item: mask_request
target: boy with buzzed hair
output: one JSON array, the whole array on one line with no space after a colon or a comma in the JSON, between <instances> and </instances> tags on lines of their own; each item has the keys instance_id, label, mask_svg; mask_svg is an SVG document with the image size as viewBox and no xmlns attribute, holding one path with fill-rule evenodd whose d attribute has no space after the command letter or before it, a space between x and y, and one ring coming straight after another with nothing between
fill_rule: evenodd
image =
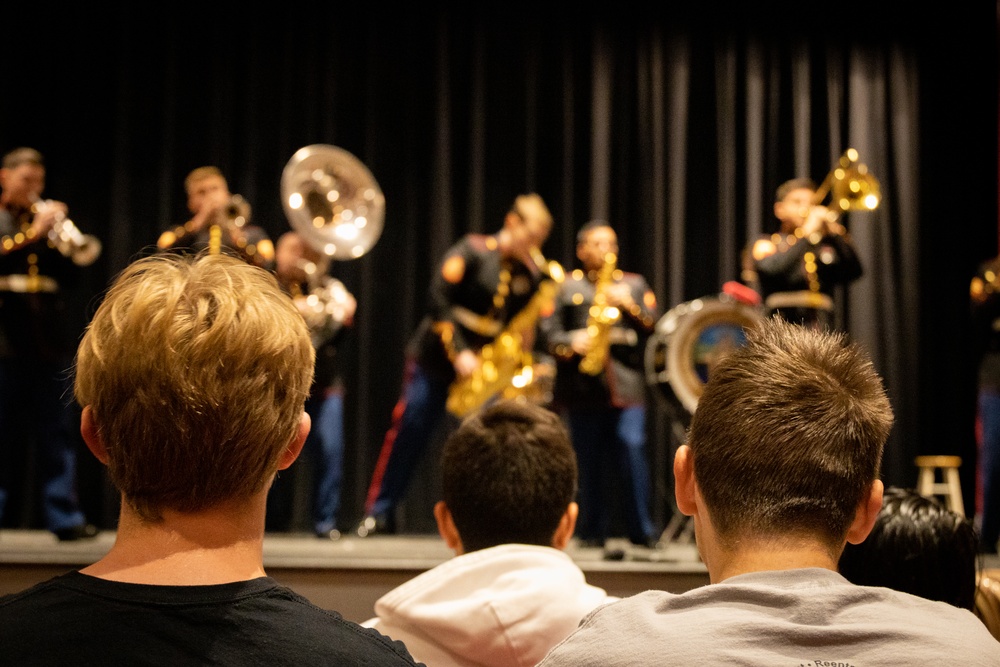
<instances>
[{"instance_id":1,"label":"boy with buzzed hair","mask_svg":"<svg viewBox=\"0 0 1000 667\"><path fill-rule=\"evenodd\" d=\"M724 358L710 376L694 415L687 444L679 447L674 461L675 493L679 510L693 517L698 548L712 583L678 595L652 590L604 607L585 618L578 630L550 652L541 665L605 666L646 664L877 665L943 664L1000 665L1000 645L972 612L889 589L853 585L836 571L845 544L865 540L881 508L883 485L878 478L883 448L894 420L881 380L866 354L843 334L824 332L773 317L747 331L747 343Z\"/></svg>"},{"instance_id":2,"label":"boy with buzzed hair","mask_svg":"<svg viewBox=\"0 0 1000 667\"><path fill-rule=\"evenodd\" d=\"M404 642L416 659L435 666L462 665L519 666L536 664L551 647L571 632L587 612L614 599L601 589L587 584L580 568L562 551L572 537L578 510L574 498L577 486L576 458L566 430L557 415L536 404L507 399L469 415L447 441L441 457L442 499L433 508L440 535L457 556L404 584L375 602L376 617L364 623Z\"/></svg>"},{"instance_id":3,"label":"boy with buzzed hair","mask_svg":"<svg viewBox=\"0 0 1000 667\"><path fill-rule=\"evenodd\" d=\"M81 432L89 449L105 466L122 499L117 538L109 552L96 563L0 600L0 638L4 662L12 664L250 664L271 665L344 664L414 665L404 647L320 608L265 575L262 557L266 496L277 471L293 464L311 427L304 405L313 377L314 351L304 320L269 272L226 254L201 254L195 256L164 254L135 261L118 276L92 319L77 352L75 394L82 407Z\"/></svg>"}]
</instances>

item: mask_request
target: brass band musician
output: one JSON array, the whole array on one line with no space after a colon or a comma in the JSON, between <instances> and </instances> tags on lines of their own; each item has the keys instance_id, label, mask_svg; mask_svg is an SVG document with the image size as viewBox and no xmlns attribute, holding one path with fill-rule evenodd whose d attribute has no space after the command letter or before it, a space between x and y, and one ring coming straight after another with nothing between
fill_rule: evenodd
<instances>
[{"instance_id":1,"label":"brass band musician","mask_svg":"<svg viewBox=\"0 0 1000 667\"><path fill-rule=\"evenodd\" d=\"M79 505L76 484L76 416L66 401L76 339L68 320L69 308L64 291L76 284L80 276L79 264L58 249L51 237L68 211L65 203L39 200L45 185L45 168L41 152L24 146L6 154L0 167L0 517L14 482L23 472L21 465L12 465L18 453L35 442L35 463L46 527L62 541L94 537L98 530L86 521Z\"/></svg>"},{"instance_id":2,"label":"brass band musician","mask_svg":"<svg viewBox=\"0 0 1000 667\"><path fill-rule=\"evenodd\" d=\"M250 213L248 204L238 195L233 195L222 172L215 166L204 166L192 170L185 179L185 189L187 196L187 205L192 217L184 223L161 233L156 245L160 251L195 252L207 248L214 253L224 251L242 258L251 264L271 269L274 261L274 246L264 229L249 222Z\"/></svg>"},{"instance_id":3,"label":"brass band musician","mask_svg":"<svg viewBox=\"0 0 1000 667\"><path fill-rule=\"evenodd\" d=\"M340 505L344 447L344 388L339 363L344 353L345 336L353 325L357 301L340 281L330 275L330 259L305 242L299 232L289 231L279 237L276 250L275 273L282 290L291 296L295 305L306 321L316 353L314 380L304 407L313 422L304 446L304 452L313 467L311 522L314 533L319 538L340 539L336 516ZM270 499L280 495L282 479L278 479L272 487Z\"/></svg>"},{"instance_id":4,"label":"brass band musician","mask_svg":"<svg viewBox=\"0 0 1000 667\"><path fill-rule=\"evenodd\" d=\"M779 232L756 240L744 255L743 282L759 291L768 313L777 313L787 320L828 329L834 328L834 291L836 286L845 285L861 276L862 267L850 235L831 210L813 202L817 187L810 178L798 178L787 181L777 188L774 214L780 223Z\"/></svg>"},{"instance_id":5,"label":"brass band musician","mask_svg":"<svg viewBox=\"0 0 1000 667\"><path fill-rule=\"evenodd\" d=\"M633 544L652 547L658 539L650 514L650 478L646 446L646 384L643 371L644 348L658 316L656 298L644 277L636 273L626 273L617 268L617 234L606 220L592 220L581 227L577 235L577 256L583 267L573 271L562 285L553 313L541 320L540 329L547 350L554 356L557 365L553 406L566 417L577 456L580 475L579 483L577 535L583 546L603 546L609 534L608 470L620 470L624 492L622 500L628 537Z\"/></svg>"},{"instance_id":6,"label":"brass band musician","mask_svg":"<svg viewBox=\"0 0 1000 667\"><path fill-rule=\"evenodd\" d=\"M369 488L364 517L355 532L362 537L395 532L395 509L404 496L411 474L445 414L450 387L454 381L472 376L482 369L481 351L501 334L507 325L530 306L543 283L549 279L548 267L537 252L548 236L553 219L543 199L538 194L524 194L517 197L504 219L502 228L494 235L468 234L449 249L440 263L430 285L429 310L408 344L406 368L402 394L393 412L392 423L385 437Z\"/></svg>"}]
</instances>

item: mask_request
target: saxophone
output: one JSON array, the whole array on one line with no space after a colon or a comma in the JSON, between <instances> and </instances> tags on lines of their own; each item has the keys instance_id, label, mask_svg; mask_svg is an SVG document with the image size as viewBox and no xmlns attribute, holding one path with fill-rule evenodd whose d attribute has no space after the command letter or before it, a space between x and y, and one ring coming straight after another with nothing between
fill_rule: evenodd
<instances>
[{"instance_id":1,"label":"saxophone","mask_svg":"<svg viewBox=\"0 0 1000 667\"><path fill-rule=\"evenodd\" d=\"M605 256L603 265L599 271L595 286L595 294L589 313L586 330L592 344L588 352L579 363L580 372L591 375L598 375L604 368L609 352L612 326L621 318L621 311L616 307L608 304L608 288L613 282L613 275L616 269L617 257L615 253L608 252Z\"/></svg>"},{"instance_id":2,"label":"saxophone","mask_svg":"<svg viewBox=\"0 0 1000 667\"><path fill-rule=\"evenodd\" d=\"M514 398L527 396L535 379L531 350L524 343L533 341L536 325L543 307L553 302L564 277L563 269L557 262L545 260L536 249L533 253L537 264L549 277L541 282L536 292L525 307L515 315L504 329L490 342L483 346L479 353L480 364L476 371L464 378L458 378L450 385L445 408L456 417L462 418L479 408L495 397Z\"/></svg>"}]
</instances>

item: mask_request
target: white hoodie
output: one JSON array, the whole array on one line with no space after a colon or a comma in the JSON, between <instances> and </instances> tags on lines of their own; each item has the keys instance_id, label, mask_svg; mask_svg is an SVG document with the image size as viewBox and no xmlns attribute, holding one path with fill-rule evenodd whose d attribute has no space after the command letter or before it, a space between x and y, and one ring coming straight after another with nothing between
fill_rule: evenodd
<instances>
[{"instance_id":1,"label":"white hoodie","mask_svg":"<svg viewBox=\"0 0 1000 667\"><path fill-rule=\"evenodd\" d=\"M384 595L375 604L376 617L362 623L404 643L414 659L431 667L462 666L531 667L541 660L549 650L576 629L582 618L596 607L618 599L607 594L603 589L587 584L583 573L567 554L554 548L519 544L506 544L457 556L416 577Z\"/></svg>"}]
</instances>

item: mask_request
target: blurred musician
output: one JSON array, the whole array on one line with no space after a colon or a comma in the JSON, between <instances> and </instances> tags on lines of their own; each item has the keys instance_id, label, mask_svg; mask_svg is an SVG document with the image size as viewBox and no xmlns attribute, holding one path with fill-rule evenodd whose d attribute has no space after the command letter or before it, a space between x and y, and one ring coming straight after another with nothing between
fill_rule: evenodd
<instances>
[{"instance_id":1,"label":"blurred musician","mask_svg":"<svg viewBox=\"0 0 1000 667\"><path fill-rule=\"evenodd\" d=\"M75 414L70 408L71 386L69 380L77 334L69 324L64 291L79 279L78 265L54 246L50 239L54 226L66 216L67 208L62 202L39 201L45 185L45 168L42 155L35 149L22 147L5 154L0 171L0 517L13 481L23 477L23 467L12 464L31 443L35 443L35 467L46 525L61 541L94 537L98 530L87 522L79 506L76 487Z\"/></svg>"},{"instance_id":2,"label":"blurred musician","mask_svg":"<svg viewBox=\"0 0 1000 667\"><path fill-rule=\"evenodd\" d=\"M970 283L970 298L973 327L974 351L978 366L977 403L979 458L978 473L981 491L980 538L981 550L985 553L996 554L1000 540L1000 255L981 263Z\"/></svg>"},{"instance_id":3,"label":"blurred musician","mask_svg":"<svg viewBox=\"0 0 1000 667\"><path fill-rule=\"evenodd\" d=\"M862 275L862 267L850 236L831 210L812 203L817 189L815 183L806 177L785 181L777 190L773 213L780 222L779 233L760 237L744 255L743 282L759 291L768 312L780 314L786 320L827 329L834 328L834 290L837 285L846 285Z\"/></svg>"},{"instance_id":4,"label":"blurred musician","mask_svg":"<svg viewBox=\"0 0 1000 667\"><path fill-rule=\"evenodd\" d=\"M337 513L340 505L344 443L344 389L338 362L344 356L342 348L347 330L352 326L357 302L340 281L329 275L329 259L304 241L296 231L288 231L279 238L276 251L275 271L281 288L291 296L307 323L316 353L314 381L305 408L312 420L312 428L305 444L305 455L314 467L314 478L311 521L314 533L319 538L339 539L340 535L336 523ZM280 487L280 477L272 488L272 496Z\"/></svg>"},{"instance_id":5,"label":"blurred musician","mask_svg":"<svg viewBox=\"0 0 1000 667\"><path fill-rule=\"evenodd\" d=\"M185 180L188 208L192 216L187 222L164 232L156 244L161 251L193 252L209 247L212 252L225 251L240 257L252 264L271 269L274 261L274 246L266 232L260 227L249 223L250 207L240 196L231 194L225 178L216 166L204 166L192 170Z\"/></svg>"},{"instance_id":6,"label":"blurred musician","mask_svg":"<svg viewBox=\"0 0 1000 667\"><path fill-rule=\"evenodd\" d=\"M540 329L545 345L557 362L553 405L566 416L580 468L577 535L583 546L603 547L608 536L611 505L607 490L620 487L628 537L633 544L654 547L658 539L650 514L650 479L646 446L646 383L643 374L643 351L658 317L655 295L642 275L617 271L618 235L606 220L592 220L581 227L577 235L577 256L583 268L573 271L563 284L552 314L541 320ZM620 470L622 486L608 484L609 470ZM594 308L605 308L600 315Z\"/></svg>"},{"instance_id":7,"label":"blurred musician","mask_svg":"<svg viewBox=\"0 0 1000 667\"><path fill-rule=\"evenodd\" d=\"M392 416L369 487L365 516L355 530L362 537L395 532L395 509L404 496L410 477L446 412L449 390L454 380L472 377L482 368L481 350L495 340L512 320L528 308L543 282L549 280L548 267L539 266L532 252L542 246L551 229L552 217L543 199L538 194L524 194L517 197L505 216L502 228L494 235L469 234L450 248L439 265L430 288L430 309L410 341L403 390Z\"/></svg>"}]
</instances>

